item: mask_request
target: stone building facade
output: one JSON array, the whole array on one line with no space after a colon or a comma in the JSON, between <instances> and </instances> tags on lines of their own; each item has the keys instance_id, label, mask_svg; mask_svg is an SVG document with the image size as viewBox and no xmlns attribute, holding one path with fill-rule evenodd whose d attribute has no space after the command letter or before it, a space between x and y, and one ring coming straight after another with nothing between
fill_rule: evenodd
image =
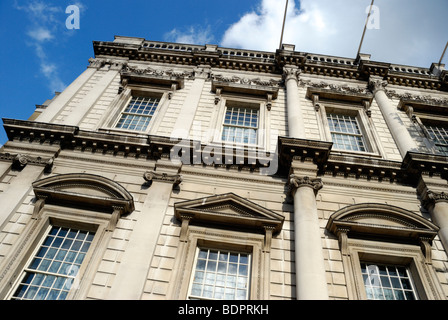
<instances>
[{"instance_id":1,"label":"stone building facade","mask_svg":"<svg viewBox=\"0 0 448 320\"><path fill-rule=\"evenodd\" d=\"M276 53L161 42L118 36L112 42L93 42L95 57L90 59L87 69L62 92L36 110L28 120L2 119L9 140L0 152L0 299L54 299L103 300L126 299L172 299L359 300L376 298L446 300L448 293L448 181L448 74L443 65L433 64L430 68L412 67L374 61L364 54L352 59L304 53L286 44Z\"/></svg>"}]
</instances>

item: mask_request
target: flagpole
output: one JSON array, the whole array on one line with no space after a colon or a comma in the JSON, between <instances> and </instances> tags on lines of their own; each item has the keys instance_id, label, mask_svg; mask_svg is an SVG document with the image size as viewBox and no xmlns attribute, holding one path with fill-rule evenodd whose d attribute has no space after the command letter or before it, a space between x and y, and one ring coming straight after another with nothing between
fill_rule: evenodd
<instances>
[{"instance_id":1,"label":"flagpole","mask_svg":"<svg viewBox=\"0 0 448 320\"><path fill-rule=\"evenodd\" d=\"M284 16L282 28L281 37L279 47L280 50L282 48L283 38L285 23L287 14L288 0L286 0L286 3Z\"/></svg>"},{"instance_id":2,"label":"flagpole","mask_svg":"<svg viewBox=\"0 0 448 320\"><path fill-rule=\"evenodd\" d=\"M356 58L358 58L360 53L361 49L365 34L367 27L367 26L371 12L374 2L374 0L372 0L369 11L366 21L362 36L361 41L359 46L358 51Z\"/></svg>"},{"instance_id":3,"label":"flagpole","mask_svg":"<svg viewBox=\"0 0 448 320\"><path fill-rule=\"evenodd\" d=\"M439 65L438 63L439 67L440 67L442 61L448 47L448 40L447 43L441 57L439 61Z\"/></svg>"}]
</instances>

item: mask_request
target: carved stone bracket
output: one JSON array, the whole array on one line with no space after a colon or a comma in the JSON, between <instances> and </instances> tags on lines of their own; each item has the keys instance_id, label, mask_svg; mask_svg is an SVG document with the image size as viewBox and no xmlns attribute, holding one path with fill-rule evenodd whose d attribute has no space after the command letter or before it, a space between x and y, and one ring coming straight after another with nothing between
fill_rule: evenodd
<instances>
[{"instance_id":1,"label":"carved stone bracket","mask_svg":"<svg viewBox=\"0 0 448 320\"><path fill-rule=\"evenodd\" d=\"M182 182L182 176L178 174L174 174L160 173L153 171L149 171L144 173L144 177L145 181L150 182L157 181L169 183L173 184L174 187Z\"/></svg>"},{"instance_id":2,"label":"carved stone bracket","mask_svg":"<svg viewBox=\"0 0 448 320\"><path fill-rule=\"evenodd\" d=\"M289 186L290 192L293 192L297 189L303 187L308 187L312 188L316 194L323 186L322 180L319 178L311 178L307 176L301 177L300 177L293 174L290 177L289 182Z\"/></svg>"},{"instance_id":3,"label":"carved stone bracket","mask_svg":"<svg viewBox=\"0 0 448 320\"><path fill-rule=\"evenodd\" d=\"M12 161L12 167L17 170L21 170L28 164L36 165L40 166L44 166L46 171L51 171L52 166L55 158L48 158L34 157L27 155L20 154L0 153L0 160Z\"/></svg>"}]
</instances>

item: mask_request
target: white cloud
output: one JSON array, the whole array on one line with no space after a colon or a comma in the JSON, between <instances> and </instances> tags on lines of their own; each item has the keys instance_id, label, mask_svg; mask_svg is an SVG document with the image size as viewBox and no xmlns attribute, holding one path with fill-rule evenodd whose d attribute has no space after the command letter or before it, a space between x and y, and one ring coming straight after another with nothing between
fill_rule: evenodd
<instances>
[{"instance_id":1,"label":"white cloud","mask_svg":"<svg viewBox=\"0 0 448 320\"><path fill-rule=\"evenodd\" d=\"M44 27L39 27L38 29L32 30L29 31L28 34L30 37L39 42L42 42L50 40L54 38L54 37L51 31Z\"/></svg>"},{"instance_id":2,"label":"white cloud","mask_svg":"<svg viewBox=\"0 0 448 320\"><path fill-rule=\"evenodd\" d=\"M361 52L371 54L373 60L384 61L400 64L409 64L424 67L429 67L431 62L437 62L446 42L446 31L448 27L448 19L444 16L448 10L448 0L434 0L423 2L416 0L376 0L375 5L379 8L380 29L369 29L366 33ZM338 56L351 58L355 58L357 53L367 16L366 11L370 6L371 0L289 0L288 12L283 40L283 43L294 44L297 51ZM227 29L221 41L222 46L257 50L274 51L279 48L284 11L286 1L272 0L260 0L259 6L254 10L245 14L234 24Z\"/></svg>"},{"instance_id":3,"label":"white cloud","mask_svg":"<svg viewBox=\"0 0 448 320\"><path fill-rule=\"evenodd\" d=\"M66 86L60 76L58 65L52 61L51 54L51 46L58 45L66 38L67 34L66 30L64 29L66 16L65 11L65 7L52 4L51 1L31 0L18 2L18 0L15 0L14 7L18 10L24 12L27 16L29 23L27 34L28 37L27 42L34 49L36 56L39 60L40 72L45 79L51 92L62 91ZM85 11L85 7L81 2L76 2L76 5Z\"/></svg>"},{"instance_id":4,"label":"white cloud","mask_svg":"<svg viewBox=\"0 0 448 320\"><path fill-rule=\"evenodd\" d=\"M204 27L190 26L185 30L181 31L175 28L169 32L164 35L165 40L171 42L183 43L192 44L208 44L213 42L214 38L212 34L210 26Z\"/></svg>"}]
</instances>

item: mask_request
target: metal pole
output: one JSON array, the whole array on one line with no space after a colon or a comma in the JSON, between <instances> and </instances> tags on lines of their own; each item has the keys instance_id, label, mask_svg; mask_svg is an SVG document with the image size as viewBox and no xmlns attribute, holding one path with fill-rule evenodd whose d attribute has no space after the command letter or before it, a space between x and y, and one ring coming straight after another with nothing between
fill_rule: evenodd
<instances>
[{"instance_id":1,"label":"metal pole","mask_svg":"<svg viewBox=\"0 0 448 320\"><path fill-rule=\"evenodd\" d=\"M285 24L287 12L288 2L288 0L286 0L286 3L284 16L282 29L280 43L279 45L279 49L281 49L283 41L283 37Z\"/></svg>"},{"instance_id":2,"label":"metal pole","mask_svg":"<svg viewBox=\"0 0 448 320\"><path fill-rule=\"evenodd\" d=\"M448 40L447 43L441 57L439 61L439 65L440 67L443 58L448 47Z\"/></svg>"},{"instance_id":3,"label":"metal pole","mask_svg":"<svg viewBox=\"0 0 448 320\"><path fill-rule=\"evenodd\" d=\"M363 41L365 34L367 26L368 21L371 14L371 12L374 2L374 0L372 0L370 7L370 8L366 21L362 36L358 51L356 57L356 59L359 55Z\"/></svg>"}]
</instances>

